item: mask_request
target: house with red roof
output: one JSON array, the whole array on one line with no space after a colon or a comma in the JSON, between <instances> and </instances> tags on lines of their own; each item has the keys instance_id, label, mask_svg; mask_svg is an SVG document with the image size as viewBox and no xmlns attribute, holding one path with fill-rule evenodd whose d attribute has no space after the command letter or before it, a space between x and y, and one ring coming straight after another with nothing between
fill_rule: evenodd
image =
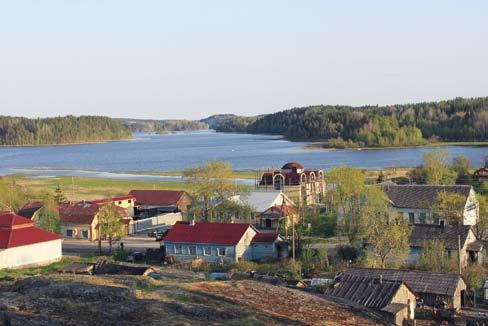
<instances>
[{"instance_id":1,"label":"house with red roof","mask_svg":"<svg viewBox=\"0 0 488 326\"><path fill-rule=\"evenodd\" d=\"M92 241L98 240L99 236L99 224L98 213L104 203L100 202L99 203L95 202L82 201L80 202L67 202L59 205L59 213L61 225L61 233L65 238L84 239ZM126 225L126 232L129 233L129 227L132 222L132 218L126 209L116 205L117 212L118 212L122 222Z\"/></svg>"},{"instance_id":2,"label":"house with red roof","mask_svg":"<svg viewBox=\"0 0 488 326\"><path fill-rule=\"evenodd\" d=\"M167 256L174 256L177 261L189 261L200 257L205 261L213 263L224 262L237 262L242 259L247 260L276 259L284 254L281 253L288 250L288 246L278 234L274 233L263 234L257 231L251 224L239 223L215 223L193 222L177 222L169 231L163 240L166 253Z\"/></svg>"},{"instance_id":3,"label":"house with red roof","mask_svg":"<svg viewBox=\"0 0 488 326\"><path fill-rule=\"evenodd\" d=\"M283 165L281 169L269 169L261 174L260 179L256 183L256 187L260 189L271 190L278 190L282 191L290 198L297 203L304 205L314 205L320 202L320 197L325 194L325 182L323 170L306 168L298 162L290 162Z\"/></svg>"},{"instance_id":4,"label":"house with red roof","mask_svg":"<svg viewBox=\"0 0 488 326\"><path fill-rule=\"evenodd\" d=\"M135 197L135 204L134 215L135 219L147 218L168 213L175 213L180 212L183 214L187 213L192 201L189 195L185 191L171 190L131 190L128 195Z\"/></svg>"},{"instance_id":5,"label":"house with red roof","mask_svg":"<svg viewBox=\"0 0 488 326\"><path fill-rule=\"evenodd\" d=\"M31 220L10 212L0 212L0 269L7 268L15 268L42 265L50 263L61 259L62 255L62 238L54 233L45 231L35 226Z\"/></svg>"}]
</instances>

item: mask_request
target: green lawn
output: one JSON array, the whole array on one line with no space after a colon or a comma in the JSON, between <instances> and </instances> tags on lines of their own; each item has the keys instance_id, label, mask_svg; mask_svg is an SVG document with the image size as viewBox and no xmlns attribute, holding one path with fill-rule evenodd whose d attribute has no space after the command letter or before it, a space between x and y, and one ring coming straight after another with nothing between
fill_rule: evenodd
<instances>
[{"instance_id":1,"label":"green lawn","mask_svg":"<svg viewBox=\"0 0 488 326\"><path fill-rule=\"evenodd\" d=\"M70 200L89 200L103 197L125 195L132 189L156 189L160 190L164 189L175 190L189 190L192 184L184 182L162 181L119 180L106 178L70 177L72 176L58 176L54 178L48 178L32 179L28 176L18 174L6 176L8 180L14 179L17 184L26 188L27 190L40 193L48 190L52 193L59 184L62 188L64 195Z\"/></svg>"}]
</instances>

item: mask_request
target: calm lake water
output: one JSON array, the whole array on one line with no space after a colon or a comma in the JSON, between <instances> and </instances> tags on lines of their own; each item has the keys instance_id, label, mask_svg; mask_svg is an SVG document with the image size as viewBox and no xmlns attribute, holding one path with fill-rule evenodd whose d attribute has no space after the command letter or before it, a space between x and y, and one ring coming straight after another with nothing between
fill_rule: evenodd
<instances>
[{"instance_id":1,"label":"calm lake water","mask_svg":"<svg viewBox=\"0 0 488 326\"><path fill-rule=\"evenodd\" d=\"M288 161L298 161L306 166L327 169L333 166L342 164L364 168L381 168L395 166L413 166L420 163L424 152L432 151L434 147L367 150L314 150L302 149L307 143L290 142L275 136L220 133L209 131L201 132L160 135L136 134L133 140L94 144L35 147L0 147L0 174L17 173L24 173L40 175L71 175L109 177L129 179L165 179L161 176L157 177L147 175L139 176L112 172L129 171L174 171L183 169L189 166L216 159L229 161L235 170L248 170L260 168L277 167ZM453 156L464 155L470 159L473 165L478 166L482 164L484 156L488 154L488 147L452 146L445 146ZM52 170L32 171L33 168L47 168ZM167 180L174 180L178 177L166 177Z\"/></svg>"}]
</instances>

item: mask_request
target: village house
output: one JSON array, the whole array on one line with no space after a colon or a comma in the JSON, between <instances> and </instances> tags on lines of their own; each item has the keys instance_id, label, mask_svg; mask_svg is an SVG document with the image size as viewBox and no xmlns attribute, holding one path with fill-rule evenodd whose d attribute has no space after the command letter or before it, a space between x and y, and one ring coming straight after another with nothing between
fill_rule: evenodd
<instances>
[{"instance_id":1,"label":"village house","mask_svg":"<svg viewBox=\"0 0 488 326\"><path fill-rule=\"evenodd\" d=\"M98 240L99 236L99 228L98 213L103 204L85 201L80 202L67 202L59 205L59 211L61 226L61 233L65 238L84 239L92 241ZM125 227L127 235L129 232L131 222L132 224L132 219L126 209L118 206L115 206Z\"/></svg>"},{"instance_id":2,"label":"village house","mask_svg":"<svg viewBox=\"0 0 488 326\"><path fill-rule=\"evenodd\" d=\"M276 169L265 171L256 182L256 186L258 189L269 190L279 190L283 192L292 200L303 205L314 205L319 203L321 198L325 193L325 187L324 172L319 169L306 169L299 163L291 162L286 164L280 169Z\"/></svg>"},{"instance_id":3,"label":"village house","mask_svg":"<svg viewBox=\"0 0 488 326\"><path fill-rule=\"evenodd\" d=\"M177 261L190 261L200 257L205 261L210 263L231 262L236 262L243 260L277 259L283 255L282 250L288 251L288 247L277 234L261 235L251 224L237 223L211 223L189 222L177 222L169 231L163 240L166 255L175 257Z\"/></svg>"},{"instance_id":4,"label":"village house","mask_svg":"<svg viewBox=\"0 0 488 326\"><path fill-rule=\"evenodd\" d=\"M324 292L325 297L338 302L352 305L358 308L364 307L381 313L390 324L395 325L403 325L405 320L415 320L416 295L407 284L399 280L388 280L384 279L380 276L376 278L370 277L366 277L350 274L346 274L338 277L335 283L327 288Z\"/></svg>"},{"instance_id":5,"label":"village house","mask_svg":"<svg viewBox=\"0 0 488 326\"><path fill-rule=\"evenodd\" d=\"M14 268L34 266L48 264L60 260L62 256L62 238L54 233L45 231L35 226L31 220L13 213L7 212L0 212L0 269L7 268Z\"/></svg>"},{"instance_id":6,"label":"village house","mask_svg":"<svg viewBox=\"0 0 488 326\"><path fill-rule=\"evenodd\" d=\"M113 197L109 199L105 199L93 200L89 202L100 205L102 205L110 202L117 206L127 210L130 216L134 216L134 209L135 205L136 197L132 195L126 195L128 196L123 196Z\"/></svg>"},{"instance_id":7,"label":"village house","mask_svg":"<svg viewBox=\"0 0 488 326\"><path fill-rule=\"evenodd\" d=\"M40 211L43 206L43 202L41 201L28 201L17 213L17 215L27 218L35 222L36 223L38 223L37 218L38 215Z\"/></svg>"},{"instance_id":8,"label":"village house","mask_svg":"<svg viewBox=\"0 0 488 326\"><path fill-rule=\"evenodd\" d=\"M139 219L148 218L167 213L173 213L180 212L185 215L187 213L192 201L189 195L185 191L167 190L131 190L128 195L135 197L134 219Z\"/></svg>"},{"instance_id":9,"label":"village house","mask_svg":"<svg viewBox=\"0 0 488 326\"><path fill-rule=\"evenodd\" d=\"M435 224L448 223L442 220L433 210L432 206L436 203L438 194L443 191L455 193L462 195L465 199L465 204L463 214L463 224L468 225L476 225L479 215L479 207L475 192L471 186L467 185L397 185L392 183L384 184L384 189L387 195L391 205L391 213L396 214L400 213L410 224Z\"/></svg>"},{"instance_id":10,"label":"village house","mask_svg":"<svg viewBox=\"0 0 488 326\"><path fill-rule=\"evenodd\" d=\"M287 227L291 226L292 220L296 224L299 220L298 212L295 208L295 203L281 191L266 191L256 190L247 192L230 197L228 201L236 205L229 207L221 203L216 205L214 209L217 220L222 221L242 223L251 223L259 229L272 229L277 230L280 225L286 220ZM249 216L245 215L240 208L247 207Z\"/></svg>"},{"instance_id":11,"label":"village house","mask_svg":"<svg viewBox=\"0 0 488 326\"><path fill-rule=\"evenodd\" d=\"M351 275L370 278L381 278L384 280L404 282L426 305L433 307L437 304L443 301L447 303L448 307L458 310L464 305L464 299L466 288L466 284L459 274L444 273L413 270L382 269L368 268L351 268L342 273L345 275Z\"/></svg>"},{"instance_id":12,"label":"village house","mask_svg":"<svg viewBox=\"0 0 488 326\"><path fill-rule=\"evenodd\" d=\"M470 225L413 225L409 241L410 246L410 250L406 260L407 264L415 264L420 258L422 251L429 242L434 240L442 242L446 250L449 257L457 257L458 253L458 239L460 246L460 252L461 262L463 266L470 264L483 262L483 256L484 242L477 239Z\"/></svg>"}]
</instances>

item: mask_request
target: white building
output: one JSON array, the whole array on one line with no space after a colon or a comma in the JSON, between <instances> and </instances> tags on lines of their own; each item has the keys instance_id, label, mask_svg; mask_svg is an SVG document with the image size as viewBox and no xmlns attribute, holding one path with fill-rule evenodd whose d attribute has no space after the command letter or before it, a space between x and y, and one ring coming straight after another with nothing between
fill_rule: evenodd
<instances>
[{"instance_id":1,"label":"white building","mask_svg":"<svg viewBox=\"0 0 488 326\"><path fill-rule=\"evenodd\" d=\"M432 206L436 203L438 194L442 192L447 192L459 194L465 199L465 203L463 213L463 225L474 225L477 223L479 214L479 205L476 199L476 195L473 189L470 185L402 185L388 184L383 187L390 201L392 213L400 213L411 224L434 224L439 225L442 221L433 210Z\"/></svg>"},{"instance_id":2,"label":"white building","mask_svg":"<svg viewBox=\"0 0 488 326\"><path fill-rule=\"evenodd\" d=\"M45 231L35 226L31 220L14 214L9 212L2 212L0 215L0 269L9 268L14 268L43 265L60 260L62 256L62 239L56 234Z\"/></svg>"}]
</instances>

